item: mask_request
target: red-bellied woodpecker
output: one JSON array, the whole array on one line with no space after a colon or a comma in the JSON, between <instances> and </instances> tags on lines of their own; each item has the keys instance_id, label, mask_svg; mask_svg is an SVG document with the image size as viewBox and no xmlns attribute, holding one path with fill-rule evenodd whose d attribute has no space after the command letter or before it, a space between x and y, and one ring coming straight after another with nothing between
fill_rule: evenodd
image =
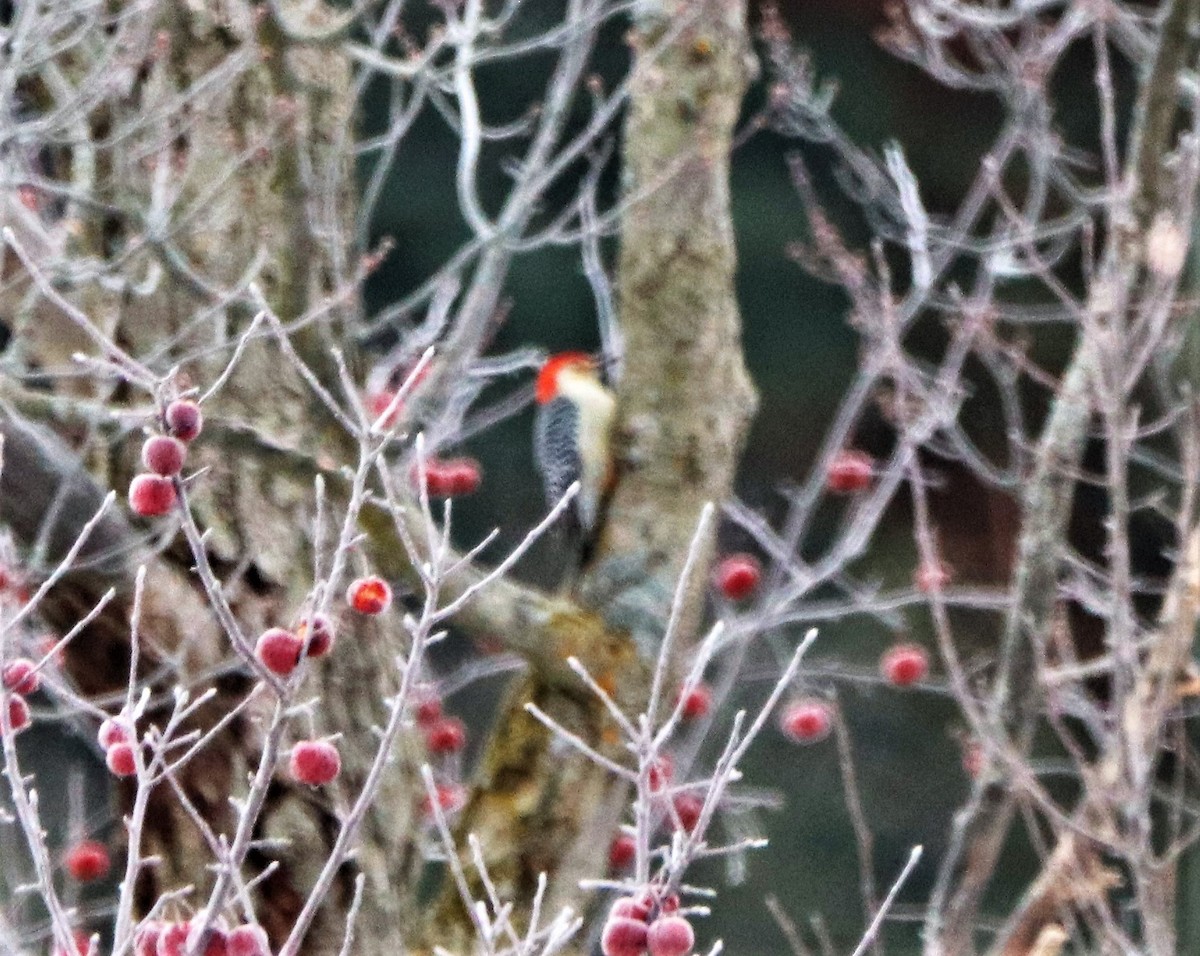
<instances>
[{"instance_id":1,"label":"red-bellied woodpecker","mask_svg":"<svg viewBox=\"0 0 1200 956\"><path fill-rule=\"evenodd\" d=\"M541 472L548 504L556 504L573 482L580 481L580 490L570 509L570 517L585 541L595 528L603 499L610 486L612 477L611 435L616 399L601 381L595 360L583 352L568 352L554 355L543 364L537 379L535 396L539 406L535 423L534 447L536 464Z\"/></svg>"}]
</instances>

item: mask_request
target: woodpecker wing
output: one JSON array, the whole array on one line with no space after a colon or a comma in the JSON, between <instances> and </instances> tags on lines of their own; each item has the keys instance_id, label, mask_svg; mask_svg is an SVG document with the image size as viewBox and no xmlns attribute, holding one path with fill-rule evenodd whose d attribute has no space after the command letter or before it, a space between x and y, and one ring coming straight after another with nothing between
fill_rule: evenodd
<instances>
[{"instance_id":1,"label":"woodpecker wing","mask_svg":"<svg viewBox=\"0 0 1200 956\"><path fill-rule=\"evenodd\" d=\"M581 478L582 468L579 441L580 430L578 406L565 397L557 397L538 408L534 432L534 451L536 464L542 476L547 501L549 505L557 504L572 483Z\"/></svg>"}]
</instances>

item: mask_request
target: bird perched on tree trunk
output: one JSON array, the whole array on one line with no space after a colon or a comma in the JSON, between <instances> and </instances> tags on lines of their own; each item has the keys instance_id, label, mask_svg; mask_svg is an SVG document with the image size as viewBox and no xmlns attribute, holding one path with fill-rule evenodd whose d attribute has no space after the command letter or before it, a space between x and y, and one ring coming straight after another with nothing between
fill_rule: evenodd
<instances>
[{"instance_id":1,"label":"bird perched on tree trunk","mask_svg":"<svg viewBox=\"0 0 1200 956\"><path fill-rule=\"evenodd\" d=\"M555 505L575 481L580 482L580 490L566 513L567 529L579 551L580 564L586 562L606 497L613 481L612 431L615 414L615 397L602 381L597 363L591 356L581 352L566 352L551 356L542 366L536 382L537 412L534 439L535 460L542 479L548 504Z\"/></svg>"}]
</instances>

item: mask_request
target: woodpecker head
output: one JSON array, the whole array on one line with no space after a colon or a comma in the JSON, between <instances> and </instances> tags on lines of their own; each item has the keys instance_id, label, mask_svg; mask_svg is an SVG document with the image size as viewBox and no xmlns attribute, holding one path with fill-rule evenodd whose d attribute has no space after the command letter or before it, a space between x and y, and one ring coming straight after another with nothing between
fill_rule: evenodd
<instances>
[{"instance_id":1,"label":"woodpecker head","mask_svg":"<svg viewBox=\"0 0 1200 956\"><path fill-rule=\"evenodd\" d=\"M539 404L546 404L570 389L572 382L584 381L594 383L599 382L596 362L589 354L581 352L563 352L552 356L543 364L536 381L536 399Z\"/></svg>"}]
</instances>

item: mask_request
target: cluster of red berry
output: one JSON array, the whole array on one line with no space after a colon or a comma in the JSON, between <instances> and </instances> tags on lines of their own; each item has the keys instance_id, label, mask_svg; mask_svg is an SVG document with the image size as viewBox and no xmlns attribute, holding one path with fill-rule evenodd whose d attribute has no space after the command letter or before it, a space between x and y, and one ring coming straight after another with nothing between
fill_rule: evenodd
<instances>
[{"instance_id":1,"label":"cluster of red berry","mask_svg":"<svg viewBox=\"0 0 1200 956\"><path fill-rule=\"evenodd\" d=\"M686 956L691 952L695 942L694 931L689 921L678 913L679 903L677 895L669 894L658 900L648 892L641 897L624 897L614 902L602 930L601 945L604 956L642 956L648 952L652 956Z\"/></svg>"},{"instance_id":2,"label":"cluster of red berry","mask_svg":"<svg viewBox=\"0 0 1200 956\"><path fill-rule=\"evenodd\" d=\"M446 759L434 788L438 805L444 814L451 815L460 810L466 803L466 791L457 778L459 768L456 761L449 759L463 751L467 739L465 723L457 717L445 714L441 699L431 686L418 688L413 713L417 727L422 734L427 750L432 754ZM428 793L421 802L422 815L428 820L433 814L433 804Z\"/></svg>"},{"instance_id":3,"label":"cluster of red berry","mask_svg":"<svg viewBox=\"0 0 1200 956\"><path fill-rule=\"evenodd\" d=\"M466 726L459 718L444 714L441 701L433 692L425 691L414 709L417 727L421 730L427 748L431 754L446 756L461 752L466 743Z\"/></svg>"},{"instance_id":4,"label":"cluster of red berry","mask_svg":"<svg viewBox=\"0 0 1200 956\"><path fill-rule=\"evenodd\" d=\"M190 921L168 922L149 921L140 928L135 938L135 956L184 956L189 952L196 952L195 946L200 941L195 937L200 928L199 923L194 927ZM199 951L199 956L270 956L269 942L265 931L260 926L247 924L228 929L215 925L210 926L203 950Z\"/></svg>"},{"instance_id":5,"label":"cluster of red berry","mask_svg":"<svg viewBox=\"0 0 1200 956\"><path fill-rule=\"evenodd\" d=\"M743 601L755 593L761 583L762 565L755 556L744 553L736 553L728 556L718 563L713 575L714 586L729 601ZM846 449L835 455L826 472L826 486L829 491L840 494L850 494L865 491L870 487L875 471L875 464L870 455L858 450Z\"/></svg>"},{"instance_id":6,"label":"cluster of red berry","mask_svg":"<svg viewBox=\"0 0 1200 956\"><path fill-rule=\"evenodd\" d=\"M704 802L698 793L683 791L672 795L668 814L672 826L690 834L695 830L703 810ZM674 761L669 753L661 753L649 771L649 785L652 792L662 791L670 787L674 779L675 769Z\"/></svg>"},{"instance_id":7,"label":"cluster of red berry","mask_svg":"<svg viewBox=\"0 0 1200 956\"><path fill-rule=\"evenodd\" d=\"M166 433L154 435L147 439L142 448L142 462L146 470L131 481L128 498L131 509L141 517L158 517L167 514L174 508L177 498L175 480L182 470L185 461L187 444L199 436L202 428L203 418L199 405L192 400L178 399L169 403L163 417Z\"/></svg>"},{"instance_id":8,"label":"cluster of red berry","mask_svg":"<svg viewBox=\"0 0 1200 956\"><path fill-rule=\"evenodd\" d=\"M822 698L809 696L796 699L786 705L779 717L780 730L792 741L801 744L816 743L826 738L832 729L833 719L832 703ZM900 643L889 648L882 656L880 662L880 675L893 687L904 688L917 684L927 675L929 668L929 657L927 651L919 645L911 643Z\"/></svg>"},{"instance_id":9,"label":"cluster of red berry","mask_svg":"<svg viewBox=\"0 0 1200 956\"><path fill-rule=\"evenodd\" d=\"M112 718L103 721L98 732L98 741L106 756L106 765L112 774L122 777L133 776L137 770L136 754L130 733L124 725Z\"/></svg>"},{"instance_id":10,"label":"cluster of red berry","mask_svg":"<svg viewBox=\"0 0 1200 956\"><path fill-rule=\"evenodd\" d=\"M268 670L279 676L289 676L303 657L320 657L330 652L334 646L336 635L334 624L325 614L314 614L301 620L294 631L279 627L271 628L261 634L256 644L255 651L257 657Z\"/></svg>"},{"instance_id":11,"label":"cluster of red berry","mask_svg":"<svg viewBox=\"0 0 1200 956\"><path fill-rule=\"evenodd\" d=\"M27 728L31 721L30 709L25 697L40 689L41 679L34 663L26 658L17 658L5 665L0 675L0 682L9 694L7 699L8 721L13 732L17 733Z\"/></svg>"},{"instance_id":12,"label":"cluster of red berry","mask_svg":"<svg viewBox=\"0 0 1200 956\"><path fill-rule=\"evenodd\" d=\"M689 833L695 829L704 804L696 794L684 792L671 796L669 817L672 823ZM611 871L618 872L632 864L636 856L636 844L632 836L620 830L609 844L609 866ZM664 752L659 755L649 769L648 780L650 790L654 793L660 793L671 785L675 774L674 761L670 754Z\"/></svg>"},{"instance_id":13,"label":"cluster of red berry","mask_svg":"<svg viewBox=\"0 0 1200 956\"><path fill-rule=\"evenodd\" d=\"M266 669L281 677L288 677L305 657L316 658L328 654L336 644L336 626L327 615L315 613L301 619L293 630L280 627L270 628L261 634L255 646L255 654ZM337 778L341 769L341 758L336 746L328 740L305 740L294 745L289 760L290 775L299 782L311 786L324 785ZM392 596L390 586L381 578L370 576L355 580L348 588L347 601L351 608L361 614L372 616L382 613L390 606Z\"/></svg>"}]
</instances>

